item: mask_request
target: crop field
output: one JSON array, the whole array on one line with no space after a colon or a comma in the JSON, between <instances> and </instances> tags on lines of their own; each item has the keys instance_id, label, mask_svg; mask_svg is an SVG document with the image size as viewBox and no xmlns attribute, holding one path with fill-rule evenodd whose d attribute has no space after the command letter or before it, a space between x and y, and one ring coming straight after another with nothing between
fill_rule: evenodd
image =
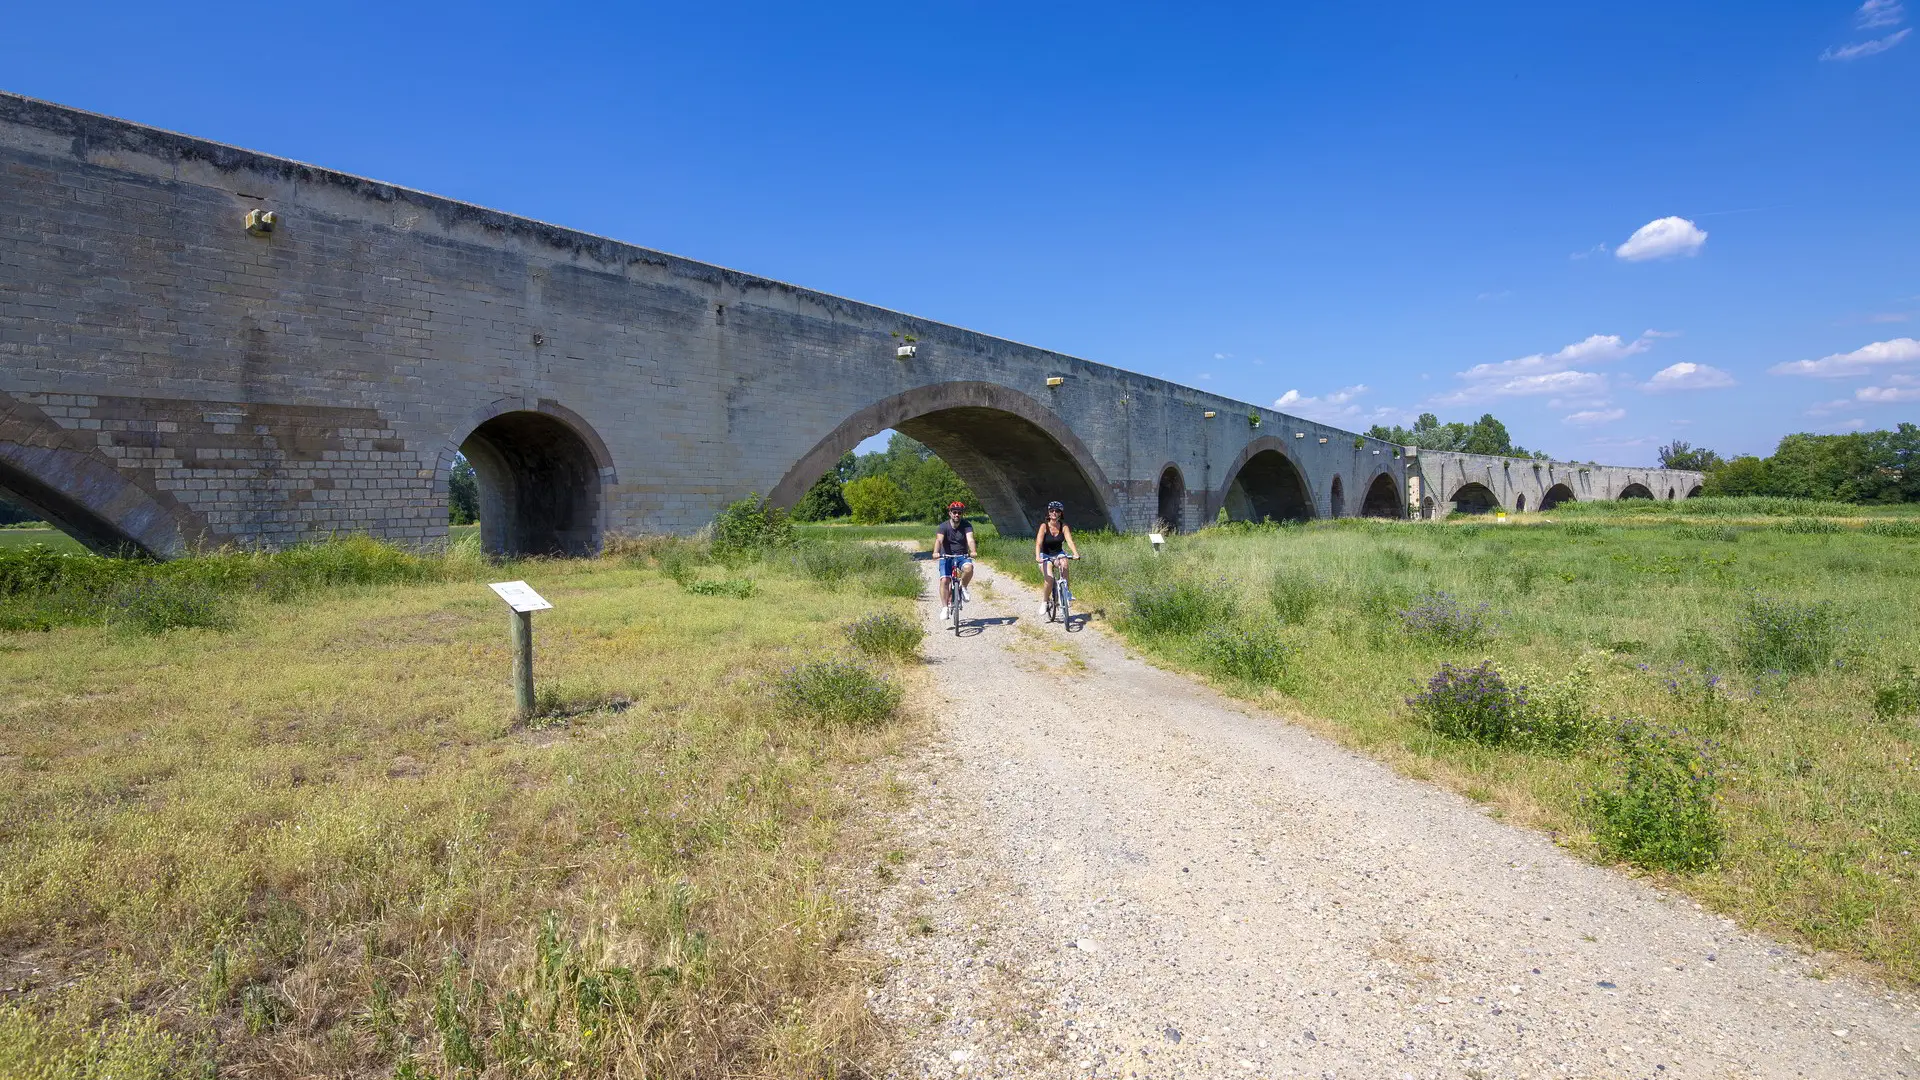
<instances>
[{"instance_id":1,"label":"crop field","mask_svg":"<svg viewBox=\"0 0 1920 1080\"><path fill-rule=\"evenodd\" d=\"M713 553L680 540L627 542L602 559L487 564L466 543L445 558L422 558L366 541L342 541L272 556L220 553L156 565L32 551L0 551L0 947L0 1076L21 1080L141 1080L219 1075L369 1077L813 1077L857 1071L875 1050L864 1007L865 964L842 943L850 921L828 886L833 860L846 856L850 810L890 798L865 765L911 730L919 630L909 614L920 576L901 552L854 544ZM506 610L485 582L525 578L557 606L535 617L539 714L523 723L510 714Z\"/></svg>"},{"instance_id":2,"label":"crop field","mask_svg":"<svg viewBox=\"0 0 1920 1080\"><path fill-rule=\"evenodd\" d=\"M1075 593L1157 663L1195 673L1411 773L1437 781L1592 858L1653 875L1743 922L1908 984L1920 982L1920 674L1920 515L1789 500L1695 500L1685 503L1583 505L1514 521L1372 522L1353 520L1304 526L1226 526L1174 538L1158 558L1140 536L1082 536ZM1030 540L1003 538L990 545L995 564L1033 581Z\"/></svg>"}]
</instances>

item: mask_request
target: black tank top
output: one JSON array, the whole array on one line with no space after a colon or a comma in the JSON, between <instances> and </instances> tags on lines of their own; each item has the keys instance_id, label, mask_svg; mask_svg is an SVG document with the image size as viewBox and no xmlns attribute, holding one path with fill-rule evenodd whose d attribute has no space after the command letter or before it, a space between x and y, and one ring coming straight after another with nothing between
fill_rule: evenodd
<instances>
[{"instance_id":1,"label":"black tank top","mask_svg":"<svg viewBox=\"0 0 1920 1080\"><path fill-rule=\"evenodd\" d=\"M1041 538L1041 551L1043 555L1057 555L1062 553L1064 549L1064 521L1059 528L1059 532L1055 532L1052 522L1044 523Z\"/></svg>"}]
</instances>

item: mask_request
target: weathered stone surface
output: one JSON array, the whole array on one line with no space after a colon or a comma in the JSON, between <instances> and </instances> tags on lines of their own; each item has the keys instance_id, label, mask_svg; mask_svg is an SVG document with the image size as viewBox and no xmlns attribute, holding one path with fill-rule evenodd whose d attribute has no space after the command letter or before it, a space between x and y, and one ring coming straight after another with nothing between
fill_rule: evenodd
<instances>
[{"instance_id":1,"label":"weathered stone surface","mask_svg":"<svg viewBox=\"0 0 1920 1080\"><path fill-rule=\"evenodd\" d=\"M1144 376L794 286L323 169L0 93L0 392L0 484L100 548L129 543L161 556L200 544L281 545L349 530L421 545L445 539L447 470L463 448L480 473L487 546L502 551L591 551L607 531L694 530L727 502L756 491L790 503L846 448L889 426L932 445L969 482L1001 525L1027 528L1048 499L1063 499L1077 523L1138 530L1163 517L1191 527L1225 507L1241 515L1405 514L1407 463L1391 445ZM254 208L278 216L270 235L250 235L243 223ZM909 335L918 354L895 358Z\"/></svg>"}]
</instances>

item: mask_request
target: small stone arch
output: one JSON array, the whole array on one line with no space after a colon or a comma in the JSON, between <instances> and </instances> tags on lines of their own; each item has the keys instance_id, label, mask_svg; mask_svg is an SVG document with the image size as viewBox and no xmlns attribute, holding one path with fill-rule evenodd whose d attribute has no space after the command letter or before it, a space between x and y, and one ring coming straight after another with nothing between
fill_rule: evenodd
<instances>
[{"instance_id":1,"label":"small stone arch","mask_svg":"<svg viewBox=\"0 0 1920 1080\"><path fill-rule=\"evenodd\" d=\"M1404 504L1398 484L1390 473L1383 471L1374 476L1367 487L1359 512L1362 517L1400 519L1405 516Z\"/></svg>"},{"instance_id":2,"label":"small stone arch","mask_svg":"<svg viewBox=\"0 0 1920 1080\"><path fill-rule=\"evenodd\" d=\"M1421 502L1421 516L1422 520L1432 520L1436 517L1437 507L1435 499L1431 496L1425 496Z\"/></svg>"},{"instance_id":3,"label":"small stone arch","mask_svg":"<svg viewBox=\"0 0 1920 1080\"><path fill-rule=\"evenodd\" d=\"M479 488L481 545L488 553L505 556L551 555L586 556L599 552L605 523L605 489L616 477L606 445L584 418L553 401L542 400L529 410L523 402L502 400L474 414L463 436L442 451L441 487L457 450L472 465Z\"/></svg>"},{"instance_id":4,"label":"small stone arch","mask_svg":"<svg viewBox=\"0 0 1920 1080\"><path fill-rule=\"evenodd\" d=\"M1676 496L1676 488L1670 487L1665 498L1670 501L1675 500Z\"/></svg>"},{"instance_id":5,"label":"small stone arch","mask_svg":"<svg viewBox=\"0 0 1920 1080\"><path fill-rule=\"evenodd\" d=\"M1515 512L1518 513L1524 512L1526 508L1526 496L1523 492L1515 496Z\"/></svg>"},{"instance_id":6,"label":"small stone arch","mask_svg":"<svg viewBox=\"0 0 1920 1080\"><path fill-rule=\"evenodd\" d=\"M1157 520L1169 530L1176 533L1183 531L1186 499L1186 487L1183 476L1176 465L1169 463L1161 472L1157 489Z\"/></svg>"},{"instance_id":7,"label":"small stone arch","mask_svg":"<svg viewBox=\"0 0 1920 1080\"><path fill-rule=\"evenodd\" d=\"M1224 507L1231 520L1293 522L1312 520L1315 515L1306 473L1294 459L1285 442L1275 437L1265 436L1248 443L1226 473L1228 480L1218 494L1218 505Z\"/></svg>"},{"instance_id":8,"label":"small stone arch","mask_svg":"<svg viewBox=\"0 0 1920 1080\"><path fill-rule=\"evenodd\" d=\"M1687 493L1685 497L1689 499L1700 496L1703 490L1703 485L1694 485Z\"/></svg>"},{"instance_id":9,"label":"small stone arch","mask_svg":"<svg viewBox=\"0 0 1920 1080\"><path fill-rule=\"evenodd\" d=\"M1469 482L1456 489L1448 500L1453 506L1454 512L1466 514L1484 514L1500 509L1501 505L1496 494L1486 485L1476 482Z\"/></svg>"},{"instance_id":10,"label":"small stone arch","mask_svg":"<svg viewBox=\"0 0 1920 1080\"><path fill-rule=\"evenodd\" d=\"M1330 517L1337 519L1345 516L1345 503L1342 478L1336 474L1331 481L1330 490Z\"/></svg>"},{"instance_id":11,"label":"small stone arch","mask_svg":"<svg viewBox=\"0 0 1920 1080\"><path fill-rule=\"evenodd\" d=\"M1549 511L1563 503L1577 502L1576 496L1570 486L1564 483L1557 483L1548 488L1538 506L1539 511Z\"/></svg>"},{"instance_id":12,"label":"small stone arch","mask_svg":"<svg viewBox=\"0 0 1920 1080\"><path fill-rule=\"evenodd\" d=\"M1642 483L1634 482L1625 486L1616 497L1617 500L1644 499L1650 500L1654 498L1652 490Z\"/></svg>"},{"instance_id":13,"label":"small stone arch","mask_svg":"<svg viewBox=\"0 0 1920 1080\"><path fill-rule=\"evenodd\" d=\"M989 382L958 381L925 385L882 399L856 412L824 436L790 468L767 496L775 506L790 507L845 453L864 439L883 430L895 429L925 445L946 462L982 502L989 517L1006 534L1037 531L1047 501L1061 500L1076 529L1114 528L1105 493L1112 490L1090 450L1062 420L1038 401L1016 390Z\"/></svg>"}]
</instances>

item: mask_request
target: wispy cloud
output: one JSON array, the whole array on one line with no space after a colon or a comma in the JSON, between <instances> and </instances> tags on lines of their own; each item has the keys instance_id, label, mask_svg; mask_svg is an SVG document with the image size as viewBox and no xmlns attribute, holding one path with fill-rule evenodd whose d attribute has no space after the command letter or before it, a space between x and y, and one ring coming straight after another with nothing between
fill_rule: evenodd
<instances>
[{"instance_id":1,"label":"wispy cloud","mask_svg":"<svg viewBox=\"0 0 1920 1080\"><path fill-rule=\"evenodd\" d=\"M1865 374L1879 367L1920 361L1920 340L1904 337L1869 344L1851 352L1833 354L1814 360L1803 360L1778 364L1768 369L1770 374L1834 378Z\"/></svg>"},{"instance_id":2,"label":"wispy cloud","mask_svg":"<svg viewBox=\"0 0 1920 1080\"><path fill-rule=\"evenodd\" d=\"M1648 382L1641 385L1642 390L1650 392L1715 389L1735 386L1736 382L1730 374L1712 366L1680 361L1654 374Z\"/></svg>"},{"instance_id":3,"label":"wispy cloud","mask_svg":"<svg viewBox=\"0 0 1920 1080\"><path fill-rule=\"evenodd\" d=\"M1909 321L1911 317L1908 313L1896 312L1882 312L1868 314L1865 321L1869 323L1882 324L1900 323Z\"/></svg>"},{"instance_id":4,"label":"wispy cloud","mask_svg":"<svg viewBox=\"0 0 1920 1080\"><path fill-rule=\"evenodd\" d=\"M1467 384L1431 400L1434 405L1453 406L1500 398L1553 395L1564 406L1578 401L1592 404L1604 397L1610 387L1606 374L1582 369L1612 362L1647 351L1657 338L1674 335L1670 332L1648 331L1629 341L1618 335L1594 335L1550 353L1537 353L1505 361L1479 364L1455 374Z\"/></svg>"},{"instance_id":5,"label":"wispy cloud","mask_svg":"<svg viewBox=\"0 0 1920 1080\"><path fill-rule=\"evenodd\" d=\"M1583 365L1610 362L1651 349L1652 339L1669 335L1662 332L1649 330L1632 341L1625 341L1618 335L1592 335L1581 341L1566 346L1550 354L1537 353L1507 361L1480 364L1458 373L1458 377L1470 380L1481 380L1528 373L1562 371Z\"/></svg>"},{"instance_id":6,"label":"wispy cloud","mask_svg":"<svg viewBox=\"0 0 1920 1080\"><path fill-rule=\"evenodd\" d=\"M1697 255L1707 241L1708 233L1689 220L1674 215L1649 222L1638 229L1614 251L1615 257L1627 261L1644 261Z\"/></svg>"},{"instance_id":7,"label":"wispy cloud","mask_svg":"<svg viewBox=\"0 0 1920 1080\"><path fill-rule=\"evenodd\" d=\"M1599 243L1588 249L1570 254L1568 259L1575 260L1583 260L1596 255L1603 255L1609 252L1609 246L1604 243Z\"/></svg>"},{"instance_id":8,"label":"wispy cloud","mask_svg":"<svg viewBox=\"0 0 1920 1080\"><path fill-rule=\"evenodd\" d=\"M1905 13L1901 0L1866 0L1856 12L1855 25L1862 29L1873 29L1886 26L1895 26L1904 21Z\"/></svg>"},{"instance_id":9,"label":"wispy cloud","mask_svg":"<svg viewBox=\"0 0 1920 1080\"><path fill-rule=\"evenodd\" d=\"M1576 426L1594 426L1616 422L1627 416L1626 409L1616 408L1605 410L1591 410L1572 413L1562 418L1564 423Z\"/></svg>"},{"instance_id":10,"label":"wispy cloud","mask_svg":"<svg viewBox=\"0 0 1920 1080\"><path fill-rule=\"evenodd\" d=\"M1920 386L1906 387L1892 387L1868 386L1856 390L1855 399L1860 402L1882 404L1920 401Z\"/></svg>"},{"instance_id":11,"label":"wispy cloud","mask_svg":"<svg viewBox=\"0 0 1920 1080\"><path fill-rule=\"evenodd\" d=\"M1371 389L1363 384L1355 384L1318 396L1303 395L1296 389L1290 389L1273 402L1273 409L1293 415L1326 423L1339 423L1368 417L1366 410L1356 402ZM1374 414L1383 415L1395 411L1383 407L1373 410Z\"/></svg>"},{"instance_id":12,"label":"wispy cloud","mask_svg":"<svg viewBox=\"0 0 1920 1080\"><path fill-rule=\"evenodd\" d=\"M1905 28L1896 32L1874 40L1844 46L1830 47L1822 53L1820 59L1824 61L1850 61L1884 52L1896 47L1911 34L1913 28Z\"/></svg>"}]
</instances>

